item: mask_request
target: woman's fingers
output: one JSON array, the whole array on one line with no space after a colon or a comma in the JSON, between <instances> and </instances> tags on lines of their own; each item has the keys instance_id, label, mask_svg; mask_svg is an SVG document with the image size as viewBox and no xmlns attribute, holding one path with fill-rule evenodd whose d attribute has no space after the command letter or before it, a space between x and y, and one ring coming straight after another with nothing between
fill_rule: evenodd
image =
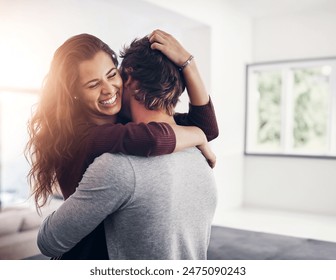
<instances>
[{"instance_id":1,"label":"woman's fingers","mask_svg":"<svg viewBox=\"0 0 336 280\"><path fill-rule=\"evenodd\" d=\"M153 31L152 32L149 36L149 37L156 36L160 36L162 38L168 37L171 35L161 30L157 29Z\"/></svg>"},{"instance_id":2,"label":"woman's fingers","mask_svg":"<svg viewBox=\"0 0 336 280\"><path fill-rule=\"evenodd\" d=\"M152 43L156 42L161 43L165 42L166 40L166 38L164 34L163 33L156 30L152 32L149 36L149 41Z\"/></svg>"},{"instance_id":3,"label":"woman's fingers","mask_svg":"<svg viewBox=\"0 0 336 280\"><path fill-rule=\"evenodd\" d=\"M180 66L190 57L190 53L186 51L180 43L171 35L161 30L157 29L152 32L148 37L151 44L151 48L160 51L165 55L173 62L178 66Z\"/></svg>"},{"instance_id":4,"label":"woman's fingers","mask_svg":"<svg viewBox=\"0 0 336 280\"><path fill-rule=\"evenodd\" d=\"M155 42L151 44L151 49L158 50L164 53L165 47L164 45L156 42Z\"/></svg>"}]
</instances>

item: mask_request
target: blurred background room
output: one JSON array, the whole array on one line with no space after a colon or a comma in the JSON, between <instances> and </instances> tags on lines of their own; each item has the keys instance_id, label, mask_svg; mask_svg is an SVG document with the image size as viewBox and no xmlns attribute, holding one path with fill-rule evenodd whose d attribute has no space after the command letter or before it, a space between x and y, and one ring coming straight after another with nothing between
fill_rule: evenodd
<instances>
[{"instance_id":1,"label":"blurred background room","mask_svg":"<svg viewBox=\"0 0 336 280\"><path fill-rule=\"evenodd\" d=\"M29 199L29 189L26 178L29 166L22 152L27 139L26 125L34 103L38 100L39 89L48 70L54 52L67 38L80 33L91 33L109 44L111 48L117 51L136 37L142 37L158 27L172 34L196 57L200 72L215 106L220 131L220 135L211 145L217 156L217 164L214 170L218 189L218 204L214 219L214 233L219 233L220 228L268 234L280 237L288 237L325 242L330 247L336 240L336 35L336 0L170 0L0 0L0 199L1 203L0 222L0 259L21 259L30 257L39 253L35 243L37 229L42 218L35 215L35 209ZM222 256L214 254L211 258L272 258L270 246L258 256L245 237L246 247L240 250L251 251L246 255L233 255L227 247L229 235L224 235L220 245L211 244L212 249L220 248ZM323 258L336 259L336 249L329 254L291 255L287 258ZM186 93L178 106L178 111L186 111L189 106ZM57 201L45 211L51 212L61 202ZM24 237L26 231L31 232Z\"/></svg>"}]
</instances>

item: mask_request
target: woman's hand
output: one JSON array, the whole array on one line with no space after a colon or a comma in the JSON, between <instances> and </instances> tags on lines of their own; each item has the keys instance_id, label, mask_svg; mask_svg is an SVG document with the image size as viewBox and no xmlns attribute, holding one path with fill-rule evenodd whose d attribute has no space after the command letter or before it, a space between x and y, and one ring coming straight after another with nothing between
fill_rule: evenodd
<instances>
[{"instance_id":1,"label":"woman's hand","mask_svg":"<svg viewBox=\"0 0 336 280\"><path fill-rule=\"evenodd\" d=\"M165 55L174 63L178 66L182 66L189 58L190 57L190 53L186 50L183 47L173 36L161 30L157 29L152 32L148 37L151 44L151 48L160 51Z\"/></svg>"},{"instance_id":2,"label":"woman's hand","mask_svg":"<svg viewBox=\"0 0 336 280\"><path fill-rule=\"evenodd\" d=\"M177 67L181 67L183 65L190 59L191 55L173 36L161 30L154 30L148 37L151 44L151 48L160 51L172 61ZM186 84L187 90L191 104L195 106L200 106L205 105L209 103L209 96L206 89L201 76L197 68L196 59L192 59L185 67L182 72L183 72L184 79Z\"/></svg>"},{"instance_id":3,"label":"woman's hand","mask_svg":"<svg viewBox=\"0 0 336 280\"><path fill-rule=\"evenodd\" d=\"M201 145L198 145L197 148L201 151L203 155L206 159L211 168L214 168L216 163L216 156L213 152L208 142L205 143Z\"/></svg>"}]
</instances>

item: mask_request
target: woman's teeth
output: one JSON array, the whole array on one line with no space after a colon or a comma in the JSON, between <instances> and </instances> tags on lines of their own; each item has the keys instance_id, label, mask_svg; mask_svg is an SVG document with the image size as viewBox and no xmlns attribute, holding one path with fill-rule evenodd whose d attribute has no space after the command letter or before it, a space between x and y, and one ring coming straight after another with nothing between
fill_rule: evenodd
<instances>
[{"instance_id":1,"label":"woman's teeth","mask_svg":"<svg viewBox=\"0 0 336 280\"><path fill-rule=\"evenodd\" d=\"M116 100L117 99L117 95L114 95L114 96L107 100L100 101L98 102L104 105L108 105L113 104Z\"/></svg>"}]
</instances>

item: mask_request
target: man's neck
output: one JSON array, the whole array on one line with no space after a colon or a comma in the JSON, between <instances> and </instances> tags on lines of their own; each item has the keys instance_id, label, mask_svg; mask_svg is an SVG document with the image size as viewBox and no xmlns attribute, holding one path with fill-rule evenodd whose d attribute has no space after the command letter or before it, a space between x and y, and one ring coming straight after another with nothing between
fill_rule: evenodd
<instances>
[{"instance_id":1,"label":"man's neck","mask_svg":"<svg viewBox=\"0 0 336 280\"><path fill-rule=\"evenodd\" d=\"M173 116L169 116L164 110L150 110L146 109L143 105L137 102L135 102L139 104L134 104L132 107L132 118L133 122L139 123L160 122L164 122L170 124L175 124L175 121Z\"/></svg>"}]
</instances>

